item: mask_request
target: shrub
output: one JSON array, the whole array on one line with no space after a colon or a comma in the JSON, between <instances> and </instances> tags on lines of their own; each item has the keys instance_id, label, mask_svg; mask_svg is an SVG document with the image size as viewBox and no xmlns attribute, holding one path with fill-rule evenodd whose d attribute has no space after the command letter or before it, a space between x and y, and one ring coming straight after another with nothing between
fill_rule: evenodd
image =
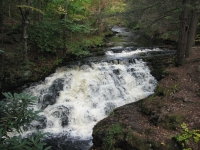
<instances>
[{"instance_id":1,"label":"shrub","mask_svg":"<svg viewBox=\"0 0 200 150\"><path fill-rule=\"evenodd\" d=\"M19 94L15 93L13 95L9 92L7 93L3 93L3 94L6 98L5 100L1 100L0 103L0 149L3 150L23 150L27 149L32 150L42 150L45 143L41 142L41 138L46 134L41 134L39 131L35 136L31 136L23 139L21 135L12 137L11 138L8 134L11 132L15 131L20 134L21 132L22 134L22 128L30 124L30 122L34 119L38 119L39 117L38 115L39 111L35 111L28 106L32 106L37 98L27 94L23 93ZM47 147L45 150L49 149L51 147Z\"/></svg>"}]
</instances>

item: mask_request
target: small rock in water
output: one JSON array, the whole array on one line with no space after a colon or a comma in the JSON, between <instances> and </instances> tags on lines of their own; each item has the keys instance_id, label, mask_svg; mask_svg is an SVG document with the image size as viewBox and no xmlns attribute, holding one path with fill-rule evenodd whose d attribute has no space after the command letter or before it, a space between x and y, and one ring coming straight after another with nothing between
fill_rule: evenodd
<instances>
[{"instance_id":1,"label":"small rock in water","mask_svg":"<svg viewBox=\"0 0 200 150\"><path fill-rule=\"evenodd\" d=\"M47 118L44 116L40 116L40 118L38 120L38 124L36 125L36 129L45 129L47 125Z\"/></svg>"},{"instance_id":2,"label":"small rock in water","mask_svg":"<svg viewBox=\"0 0 200 150\"><path fill-rule=\"evenodd\" d=\"M60 118L61 122L61 124L63 127L69 124L68 123L69 109L67 107L63 106L57 106L59 107L55 108L55 110L51 115L56 118Z\"/></svg>"},{"instance_id":3,"label":"small rock in water","mask_svg":"<svg viewBox=\"0 0 200 150\"><path fill-rule=\"evenodd\" d=\"M119 63L118 60L114 60L113 62L114 64L118 64Z\"/></svg>"},{"instance_id":4,"label":"small rock in water","mask_svg":"<svg viewBox=\"0 0 200 150\"><path fill-rule=\"evenodd\" d=\"M87 65L83 65L79 68L82 70L86 70L90 68L91 67Z\"/></svg>"},{"instance_id":5,"label":"small rock in water","mask_svg":"<svg viewBox=\"0 0 200 150\"><path fill-rule=\"evenodd\" d=\"M52 94L47 94L43 96L43 100L41 102L41 109L45 109L48 105L52 105L56 103L56 99L54 95Z\"/></svg>"},{"instance_id":6,"label":"small rock in water","mask_svg":"<svg viewBox=\"0 0 200 150\"><path fill-rule=\"evenodd\" d=\"M113 73L117 75L118 75L120 74L120 70L119 69L115 69L114 71L113 69Z\"/></svg>"},{"instance_id":7,"label":"small rock in water","mask_svg":"<svg viewBox=\"0 0 200 150\"><path fill-rule=\"evenodd\" d=\"M81 68L78 66L73 66L72 68L76 70L79 70Z\"/></svg>"}]
</instances>

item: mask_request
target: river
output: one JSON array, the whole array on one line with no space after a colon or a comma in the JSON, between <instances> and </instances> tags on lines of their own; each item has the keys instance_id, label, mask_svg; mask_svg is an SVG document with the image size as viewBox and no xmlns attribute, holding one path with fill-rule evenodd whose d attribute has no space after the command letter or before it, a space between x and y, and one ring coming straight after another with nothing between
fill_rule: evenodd
<instances>
[{"instance_id":1,"label":"river","mask_svg":"<svg viewBox=\"0 0 200 150\"><path fill-rule=\"evenodd\" d=\"M84 60L71 62L68 66L64 66L57 69L56 72L49 76L43 81L37 83L24 90L28 93L38 97L38 102L34 105L34 110L44 110L40 114L42 119L32 122L30 127L24 132L24 136L30 135L38 129L43 132L47 132L49 133L44 139L47 144L51 146L53 150L88 150L92 144L92 129L97 122L106 117L116 108L129 103L135 102L152 94L157 84L156 79L150 74L150 70L146 63L141 58L150 56L153 54L160 54L167 53L169 51L150 46L153 44L148 40L142 45L137 43L139 36L132 32L128 31L124 28L118 27L113 27L112 29L116 34L108 39L108 47L104 48L105 55L97 57L91 57Z\"/></svg>"}]
</instances>

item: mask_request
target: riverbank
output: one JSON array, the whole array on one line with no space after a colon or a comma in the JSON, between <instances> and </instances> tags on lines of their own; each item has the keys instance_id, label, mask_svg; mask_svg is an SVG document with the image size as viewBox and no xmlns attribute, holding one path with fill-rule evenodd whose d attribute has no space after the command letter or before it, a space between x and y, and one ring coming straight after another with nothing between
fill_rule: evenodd
<instances>
[{"instance_id":1,"label":"riverbank","mask_svg":"<svg viewBox=\"0 0 200 150\"><path fill-rule=\"evenodd\" d=\"M0 51L0 92L21 92L22 89L29 86L31 83L46 79L44 78L54 72L60 66L67 65L69 61L80 59L87 56L96 55L102 55L104 52L102 48L100 48L104 46L104 41L105 37L110 36L114 33L110 29L98 36L92 35L89 37L84 37L92 42L81 45L88 48L88 53L86 56L84 55L77 56L71 53L70 48L71 45L68 45L68 50L65 52L61 49L58 48L55 53L47 52L41 52L37 49L35 45L31 45L31 43L29 40L28 59L28 64L25 64L24 59L23 42L21 38L21 34L17 32L11 31L5 34L2 40L0 36L1 41L3 41L0 49L4 52ZM1 93L0 97L2 97Z\"/></svg>"},{"instance_id":2,"label":"riverbank","mask_svg":"<svg viewBox=\"0 0 200 150\"><path fill-rule=\"evenodd\" d=\"M200 47L194 47L192 56L186 60L185 65L180 67L176 67L172 64L163 72L166 77L161 80L158 85L156 89L155 94L145 99L139 101L135 103L128 104L119 108L115 109L108 117L100 121L93 129L93 142L94 144L91 150L99 150L116 149L120 150L131 149L137 149L141 150L148 149L171 150L181 149L180 145L171 138L181 132L181 125L184 121L190 130L193 129L200 129L199 122L200 118L200 114L199 110L200 104L199 100L200 98ZM194 143L191 139L187 146L195 150L199 148L197 143Z\"/></svg>"}]
</instances>

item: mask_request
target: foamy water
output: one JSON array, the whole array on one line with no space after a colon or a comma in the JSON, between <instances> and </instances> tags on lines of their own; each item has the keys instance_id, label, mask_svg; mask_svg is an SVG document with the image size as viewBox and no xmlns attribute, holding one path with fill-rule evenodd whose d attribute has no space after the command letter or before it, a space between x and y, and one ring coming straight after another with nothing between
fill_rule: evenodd
<instances>
[{"instance_id":1,"label":"foamy water","mask_svg":"<svg viewBox=\"0 0 200 150\"><path fill-rule=\"evenodd\" d=\"M107 63L108 62L100 63L95 63L90 66L85 65L81 67L76 66L72 68L63 67L58 69L55 73L46 78L44 82L26 89L28 93L38 97L40 99L33 109L38 110L43 108L43 111L40 115L46 118L45 127L41 130L44 132L49 132L52 134L67 134L69 138L82 139L92 139L92 129L97 122L109 115L110 112L115 108L144 98L153 93L157 82L151 74L147 65L141 60L136 60L136 62L127 65ZM31 129L23 134L34 132L36 126L42 123L34 121ZM50 100L54 98L54 103L47 104L47 97ZM57 96L50 96L56 91Z\"/></svg>"}]
</instances>

